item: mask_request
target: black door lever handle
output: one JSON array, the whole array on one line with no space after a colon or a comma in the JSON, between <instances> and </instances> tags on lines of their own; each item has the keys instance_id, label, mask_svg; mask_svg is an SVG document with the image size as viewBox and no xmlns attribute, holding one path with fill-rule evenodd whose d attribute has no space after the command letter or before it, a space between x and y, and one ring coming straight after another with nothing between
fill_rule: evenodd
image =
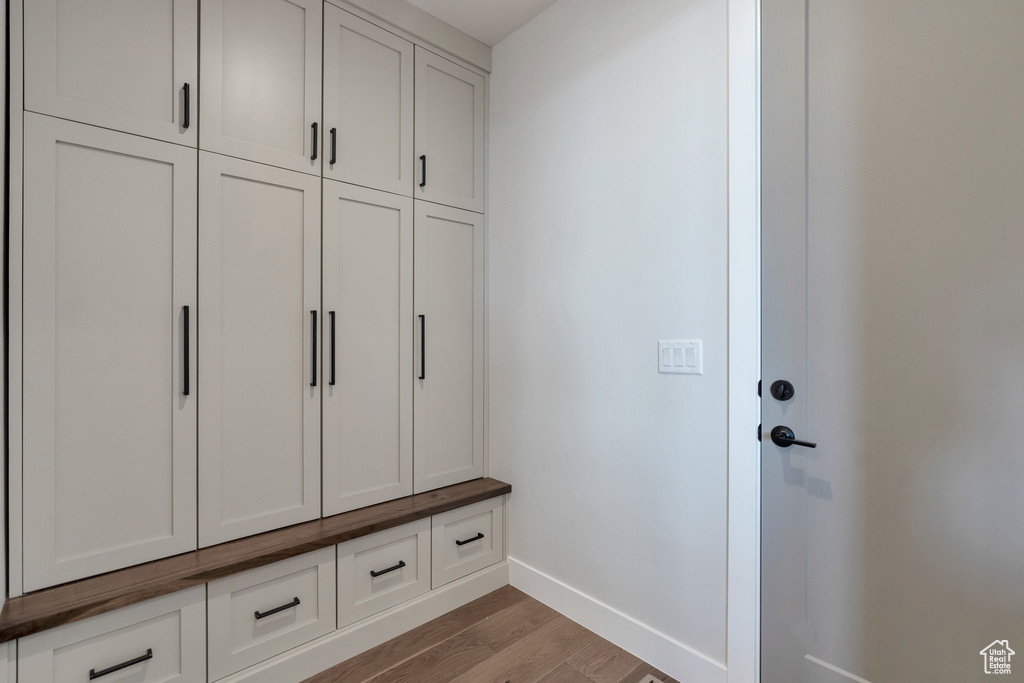
<instances>
[{"instance_id":1,"label":"black door lever handle","mask_svg":"<svg viewBox=\"0 0 1024 683\"><path fill-rule=\"evenodd\" d=\"M793 431L788 426L777 426L771 430L771 441L778 446L786 448L795 445L810 448L817 448L817 443L806 441L796 439Z\"/></svg>"}]
</instances>

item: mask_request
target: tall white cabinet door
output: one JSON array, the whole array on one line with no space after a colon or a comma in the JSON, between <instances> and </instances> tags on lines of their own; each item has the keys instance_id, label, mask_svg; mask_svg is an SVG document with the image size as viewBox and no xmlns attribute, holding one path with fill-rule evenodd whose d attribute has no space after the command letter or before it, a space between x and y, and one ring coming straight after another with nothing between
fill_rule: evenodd
<instances>
[{"instance_id":1,"label":"tall white cabinet door","mask_svg":"<svg viewBox=\"0 0 1024 683\"><path fill-rule=\"evenodd\" d=\"M323 302L326 319L324 327L323 470L324 515L330 515L412 494L412 393L413 199L326 180L324 208Z\"/></svg>"},{"instance_id":2,"label":"tall white cabinet door","mask_svg":"<svg viewBox=\"0 0 1024 683\"><path fill-rule=\"evenodd\" d=\"M204 152L200 152L200 376L199 453L200 547L313 519L320 516L320 351L318 339L320 288L320 179L311 176Z\"/></svg>"},{"instance_id":3,"label":"tall white cabinet door","mask_svg":"<svg viewBox=\"0 0 1024 683\"><path fill-rule=\"evenodd\" d=\"M197 139L198 41L197 0L39 0L24 2L25 60L25 107L30 110L195 147Z\"/></svg>"},{"instance_id":4,"label":"tall white cabinet door","mask_svg":"<svg viewBox=\"0 0 1024 683\"><path fill-rule=\"evenodd\" d=\"M202 82L200 147L206 150L308 173L320 174L320 151L323 137L319 128L321 110L322 0L203 0L201 6L201 54L200 73Z\"/></svg>"},{"instance_id":5,"label":"tall white cabinet door","mask_svg":"<svg viewBox=\"0 0 1024 683\"><path fill-rule=\"evenodd\" d=\"M415 296L414 469L414 489L418 493L479 477L483 474L483 219L479 214L417 201L415 215Z\"/></svg>"},{"instance_id":6,"label":"tall white cabinet door","mask_svg":"<svg viewBox=\"0 0 1024 683\"><path fill-rule=\"evenodd\" d=\"M479 212L483 212L484 144L484 77L433 53L417 46L415 70L415 138L416 198Z\"/></svg>"},{"instance_id":7,"label":"tall white cabinet door","mask_svg":"<svg viewBox=\"0 0 1024 683\"><path fill-rule=\"evenodd\" d=\"M25 115L25 156L23 368L24 591L30 591L196 548L196 150L30 113Z\"/></svg>"},{"instance_id":8,"label":"tall white cabinet door","mask_svg":"<svg viewBox=\"0 0 1024 683\"><path fill-rule=\"evenodd\" d=\"M325 4L324 71L324 125L326 130L323 173L324 177L411 196L413 189L413 44L330 4Z\"/></svg>"}]
</instances>

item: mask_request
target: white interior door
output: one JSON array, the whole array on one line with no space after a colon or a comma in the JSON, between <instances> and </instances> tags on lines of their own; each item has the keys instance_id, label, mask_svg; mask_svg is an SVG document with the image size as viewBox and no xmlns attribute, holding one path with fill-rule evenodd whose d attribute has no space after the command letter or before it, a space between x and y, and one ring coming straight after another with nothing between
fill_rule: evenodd
<instances>
[{"instance_id":1,"label":"white interior door","mask_svg":"<svg viewBox=\"0 0 1024 683\"><path fill-rule=\"evenodd\" d=\"M418 46L415 51L415 150L416 176L415 197L421 199L479 212L484 211L483 190L484 166L484 77Z\"/></svg>"},{"instance_id":2,"label":"white interior door","mask_svg":"<svg viewBox=\"0 0 1024 683\"><path fill-rule=\"evenodd\" d=\"M414 334L415 363L414 412L414 488L417 493L480 477L483 473L483 219L479 214L420 201L415 201L415 282L414 305L416 316Z\"/></svg>"},{"instance_id":3,"label":"white interior door","mask_svg":"<svg viewBox=\"0 0 1024 683\"><path fill-rule=\"evenodd\" d=\"M1024 326L1024 191L1024 7L1016 0L937 2L928 0L763 0L762 10L763 367L761 665L764 683L883 683L984 681L1003 649L1024 653L1024 541L1024 463L1019 431L1024 407L1022 345ZM769 435L783 425L818 448L775 445ZM791 381L795 394L779 401L769 389L777 380ZM1023 653L1008 662L1019 679Z\"/></svg>"},{"instance_id":4,"label":"white interior door","mask_svg":"<svg viewBox=\"0 0 1024 683\"><path fill-rule=\"evenodd\" d=\"M324 73L324 177L411 196L413 188L413 44L391 33L330 4L325 4Z\"/></svg>"},{"instance_id":5,"label":"white interior door","mask_svg":"<svg viewBox=\"0 0 1024 683\"><path fill-rule=\"evenodd\" d=\"M412 494L412 393L413 199L330 181L324 186L324 309L326 318L323 331L325 387L323 402L323 515L330 515Z\"/></svg>"},{"instance_id":6,"label":"white interior door","mask_svg":"<svg viewBox=\"0 0 1024 683\"><path fill-rule=\"evenodd\" d=\"M322 0L203 0L201 8L201 56L200 71L202 84L200 145L202 149L290 169L319 175L322 138L319 123L321 110Z\"/></svg>"},{"instance_id":7,"label":"white interior door","mask_svg":"<svg viewBox=\"0 0 1024 683\"><path fill-rule=\"evenodd\" d=\"M25 108L34 111L191 146L196 146L198 53L197 0L103 0L32 0L24 3Z\"/></svg>"},{"instance_id":8,"label":"white interior door","mask_svg":"<svg viewBox=\"0 0 1024 683\"><path fill-rule=\"evenodd\" d=\"M25 115L25 145L34 152L25 156L23 369L24 377L24 591L29 591L196 548L196 398L195 394L196 224L196 150L30 113Z\"/></svg>"},{"instance_id":9,"label":"white interior door","mask_svg":"<svg viewBox=\"0 0 1024 683\"><path fill-rule=\"evenodd\" d=\"M316 177L208 153L200 152L200 388L201 394L199 439L200 545L205 546L316 518L320 513L320 368L318 336L320 291L320 181Z\"/></svg>"}]
</instances>

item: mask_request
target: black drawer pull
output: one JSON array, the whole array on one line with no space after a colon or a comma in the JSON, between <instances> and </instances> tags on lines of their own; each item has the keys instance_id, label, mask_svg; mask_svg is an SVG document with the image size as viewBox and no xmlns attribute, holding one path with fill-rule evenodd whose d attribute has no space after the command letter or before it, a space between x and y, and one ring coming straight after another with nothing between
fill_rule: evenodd
<instances>
[{"instance_id":1,"label":"black drawer pull","mask_svg":"<svg viewBox=\"0 0 1024 683\"><path fill-rule=\"evenodd\" d=\"M317 387L317 311L313 310L311 313L311 375L310 387Z\"/></svg>"},{"instance_id":2,"label":"black drawer pull","mask_svg":"<svg viewBox=\"0 0 1024 683\"><path fill-rule=\"evenodd\" d=\"M484 534L481 532L468 539L462 540L456 540L455 542L457 546L461 546L480 540L484 538Z\"/></svg>"},{"instance_id":3,"label":"black drawer pull","mask_svg":"<svg viewBox=\"0 0 1024 683\"><path fill-rule=\"evenodd\" d=\"M426 155L420 155L421 167L421 181L418 185L422 188L426 187L427 177L427 162Z\"/></svg>"},{"instance_id":4,"label":"black drawer pull","mask_svg":"<svg viewBox=\"0 0 1024 683\"><path fill-rule=\"evenodd\" d=\"M311 160L316 160L318 157L318 122L311 123L312 135L312 147Z\"/></svg>"},{"instance_id":5,"label":"black drawer pull","mask_svg":"<svg viewBox=\"0 0 1024 683\"><path fill-rule=\"evenodd\" d=\"M273 615L300 605L300 599L296 597L290 602L264 612L255 611L254 615L257 620Z\"/></svg>"},{"instance_id":6,"label":"black drawer pull","mask_svg":"<svg viewBox=\"0 0 1024 683\"><path fill-rule=\"evenodd\" d=\"M331 128L330 131L331 138L330 151L330 165L334 165L336 162L336 151L337 147L336 143L337 133L337 128Z\"/></svg>"},{"instance_id":7,"label":"black drawer pull","mask_svg":"<svg viewBox=\"0 0 1024 683\"><path fill-rule=\"evenodd\" d=\"M143 662L153 658L153 651L150 647L146 654L124 662L102 670L98 671L91 669L89 673L89 680L93 680L101 677L121 670Z\"/></svg>"},{"instance_id":8,"label":"black drawer pull","mask_svg":"<svg viewBox=\"0 0 1024 683\"><path fill-rule=\"evenodd\" d=\"M187 304L183 308L183 369L184 373L183 384L183 395L190 395L190 309Z\"/></svg>"},{"instance_id":9,"label":"black drawer pull","mask_svg":"<svg viewBox=\"0 0 1024 683\"><path fill-rule=\"evenodd\" d=\"M380 576L402 568L406 566L406 564L404 561L400 561L399 563L393 566L383 570L379 571L375 571L371 570L370 575L375 578Z\"/></svg>"},{"instance_id":10,"label":"black drawer pull","mask_svg":"<svg viewBox=\"0 0 1024 683\"><path fill-rule=\"evenodd\" d=\"M183 129L188 129L190 126L190 85L186 82L183 86L184 112L182 125Z\"/></svg>"}]
</instances>

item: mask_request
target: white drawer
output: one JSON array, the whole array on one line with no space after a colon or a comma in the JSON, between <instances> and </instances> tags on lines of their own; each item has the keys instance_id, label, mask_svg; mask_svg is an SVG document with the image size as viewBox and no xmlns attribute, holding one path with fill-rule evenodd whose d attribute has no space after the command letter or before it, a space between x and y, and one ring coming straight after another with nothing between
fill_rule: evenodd
<instances>
[{"instance_id":1,"label":"white drawer","mask_svg":"<svg viewBox=\"0 0 1024 683\"><path fill-rule=\"evenodd\" d=\"M206 676L205 585L192 588L23 638L18 645L18 680L35 683L88 683L91 671L96 681L107 683L204 683Z\"/></svg>"},{"instance_id":2,"label":"white drawer","mask_svg":"<svg viewBox=\"0 0 1024 683\"><path fill-rule=\"evenodd\" d=\"M211 682L326 634L335 629L335 547L327 548L210 582L208 586L209 675Z\"/></svg>"},{"instance_id":3,"label":"white drawer","mask_svg":"<svg viewBox=\"0 0 1024 683\"><path fill-rule=\"evenodd\" d=\"M338 624L340 628L427 592L430 588L430 519L425 519L350 541L338 545Z\"/></svg>"},{"instance_id":4,"label":"white drawer","mask_svg":"<svg viewBox=\"0 0 1024 683\"><path fill-rule=\"evenodd\" d=\"M436 588L502 560L504 551L503 534L504 529L503 512L503 497L498 497L432 516L432 588Z\"/></svg>"}]
</instances>

